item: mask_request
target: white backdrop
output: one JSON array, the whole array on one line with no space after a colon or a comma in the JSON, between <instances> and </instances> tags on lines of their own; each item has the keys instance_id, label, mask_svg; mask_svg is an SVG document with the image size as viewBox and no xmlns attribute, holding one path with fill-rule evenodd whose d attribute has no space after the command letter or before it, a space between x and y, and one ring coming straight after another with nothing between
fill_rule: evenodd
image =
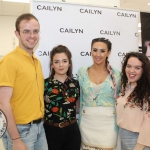
<instances>
[{"instance_id":1,"label":"white backdrop","mask_svg":"<svg viewBox=\"0 0 150 150\"><path fill-rule=\"evenodd\" d=\"M33 8L32 6L33 13L38 19L40 23L41 29L40 41L35 52L35 54L39 59L41 61L45 78L49 77L49 53L53 47L60 44L64 45L68 47L72 53L73 57L73 73L75 78L77 71L81 66L84 66L92 64L92 59L90 55L91 47L91 42L93 38L104 37L109 39L112 43L112 49L111 54L109 60L112 66L116 68L120 69L122 57L129 51L138 51L138 12L136 11L123 10L114 8L104 8L96 6L89 6L73 4L45 2L41 2L33 1ZM120 142L118 142L117 150L120 150Z\"/></svg>"},{"instance_id":2,"label":"white backdrop","mask_svg":"<svg viewBox=\"0 0 150 150\"><path fill-rule=\"evenodd\" d=\"M138 51L138 38L137 34L138 28L138 12L136 11L123 10L114 8L104 8L96 6L89 6L74 4L59 3L49 2L41 2L33 1L33 5L32 7L33 13L38 19L40 23L41 28L40 41L35 52L35 54L40 60L42 64L45 78L47 78L49 74L49 53L53 47L60 44L64 45L68 47L72 53L73 57L73 72L74 77L80 67L92 64L92 59L90 55L91 42L93 38L104 37L109 39L112 43L112 51L109 60L112 66L116 68L120 69L120 60L124 54L130 51Z\"/></svg>"}]
</instances>

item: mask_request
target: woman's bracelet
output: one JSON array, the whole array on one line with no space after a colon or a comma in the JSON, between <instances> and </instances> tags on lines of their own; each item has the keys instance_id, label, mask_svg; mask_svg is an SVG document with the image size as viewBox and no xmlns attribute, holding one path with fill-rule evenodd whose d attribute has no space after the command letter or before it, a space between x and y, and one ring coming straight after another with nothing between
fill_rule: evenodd
<instances>
[{"instance_id":1,"label":"woman's bracelet","mask_svg":"<svg viewBox=\"0 0 150 150\"><path fill-rule=\"evenodd\" d=\"M16 140L22 138L20 137L16 138L11 140Z\"/></svg>"}]
</instances>

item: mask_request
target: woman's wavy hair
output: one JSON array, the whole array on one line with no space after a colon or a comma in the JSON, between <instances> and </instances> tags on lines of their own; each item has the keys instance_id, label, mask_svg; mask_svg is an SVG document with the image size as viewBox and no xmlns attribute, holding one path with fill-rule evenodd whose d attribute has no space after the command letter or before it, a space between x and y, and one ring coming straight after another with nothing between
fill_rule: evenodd
<instances>
[{"instance_id":1,"label":"woman's wavy hair","mask_svg":"<svg viewBox=\"0 0 150 150\"><path fill-rule=\"evenodd\" d=\"M55 71L53 67L52 69L53 58L55 54L62 53L66 54L67 58L68 56L69 63L70 65L68 69L67 74L68 77L72 77L72 55L70 51L67 47L62 45L59 45L55 47L51 50L50 55L50 72L49 77L52 78L54 77L55 73Z\"/></svg>"},{"instance_id":2,"label":"woman's wavy hair","mask_svg":"<svg viewBox=\"0 0 150 150\"><path fill-rule=\"evenodd\" d=\"M150 109L150 63L148 59L144 54L136 52L131 52L126 54L122 61L122 74L121 78L122 92L122 96L126 95L125 94L125 91L128 85L128 78L127 78L125 70L128 62L129 58L134 57L138 59L138 60L142 62L142 68L143 72L140 78L137 82L137 86L135 87L133 91L128 97L128 101L130 101L132 100L136 105L142 109L143 109L143 105L144 103L148 103L148 107L149 105L148 112Z\"/></svg>"},{"instance_id":3,"label":"woman's wavy hair","mask_svg":"<svg viewBox=\"0 0 150 150\"><path fill-rule=\"evenodd\" d=\"M110 64L109 63L108 58L107 56L105 63L106 61L106 66L112 80L112 81L114 88L114 98L116 98L117 91L117 87L115 78L114 77L114 73ZM91 50L92 48L94 43L99 42L105 43L107 45L108 51L111 51L112 43L108 40L110 39L108 39L101 37L103 38L96 38L92 40L91 45Z\"/></svg>"}]
</instances>

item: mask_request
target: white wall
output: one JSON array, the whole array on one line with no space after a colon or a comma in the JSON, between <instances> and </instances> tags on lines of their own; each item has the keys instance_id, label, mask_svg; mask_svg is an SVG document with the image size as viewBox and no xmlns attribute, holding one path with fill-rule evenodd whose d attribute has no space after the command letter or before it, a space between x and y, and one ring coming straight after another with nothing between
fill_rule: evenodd
<instances>
[{"instance_id":1,"label":"white wall","mask_svg":"<svg viewBox=\"0 0 150 150\"><path fill-rule=\"evenodd\" d=\"M17 17L11 16L0 16L0 56L2 56L6 54L14 49L16 43L18 46L18 42L16 38L14 33L15 29L15 21Z\"/></svg>"},{"instance_id":2,"label":"white wall","mask_svg":"<svg viewBox=\"0 0 150 150\"><path fill-rule=\"evenodd\" d=\"M1 138L0 141L0 150L4 150L3 144Z\"/></svg>"},{"instance_id":3,"label":"white wall","mask_svg":"<svg viewBox=\"0 0 150 150\"><path fill-rule=\"evenodd\" d=\"M42 1L55 2L59 2L74 3L83 4L94 5L105 6L109 6L114 7L115 6L120 7L120 0L39 0ZM38 0L33 0L36 1L40 1Z\"/></svg>"}]
</instances>

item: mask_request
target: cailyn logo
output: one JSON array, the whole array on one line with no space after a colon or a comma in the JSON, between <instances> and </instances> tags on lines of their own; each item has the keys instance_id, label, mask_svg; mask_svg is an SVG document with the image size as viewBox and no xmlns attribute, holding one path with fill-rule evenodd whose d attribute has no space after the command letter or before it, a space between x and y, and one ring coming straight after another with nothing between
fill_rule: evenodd
<instances>
[{"instance_id":1,"label":"cailyn logo","mask_svg":"<svg viewBox=\"0 0 150 150\"><path fill-rule=\"evenodd\" d=\"M62 11L62 7L54 6L47 6L37 5L37 9L39 10L43 10L56 11Z\"/></svg>"},{"instance_id":2,"label":"cailyn logo","mask_svg":"<svg viewBox=\"0 0 150 150\"><path fill-rule=\"evenodd\" d=\"M82 51L80 54L82 56L91 56L91 52L86 52Z\"/></svg>"},{"instance_id":3,"label":"cailyn logo","mask_svg":"<svg viewBox=\"0 0 150 150\"><path fill-rule=\"evenodd\" d=\"M83 29L79 29L65 28L60 28L60 32L63 33L76 33L83 34Z\"/></svg>"},{"instance_id":4,"label":"cailyn logo","mask_svg":"<svg viewBox=\"0 0 150 150\"><path fill-rule=\"evenodd\" d=\"M95 14L100 14L101 16L102 12L101 10L86 9L85 9L81 8L80 11L80 13Z\"/></svg>"},{"instance_id":5,"label":"cailyn logo","mask_svg":"<svg viewBox=\"0 0 150 150\"><path fill-rule=\"evenodd\" d=\"M40 56L50 56L50 51L39 51L38 54Z\"/></svg>"},{"instance_id":6,"label":"cailyn logo","mask_svg":"<svg viewBox=\"0 0 150 150\"><path fill-rule=\"evenodd\" d=\"M136 18L136 14L127 13L117 12L117 16L124 17Z\"/></svg>"},{"instance_id":7,"label":"cailyn logo","mask_svg":"<svg viewBox=\"0 0 150 150\"><path fill-rule=\"evenodd\" d=\"M120 36L120 31L112 31L100 30L100 34L105 35L115 35Z\"/></svg>"},{"instance_id":8,"label":"cailyn logo","mask_svg":"<svg viewBox=\"0 0 150 150\"><path fill-rule=\"evenodd\" d=\"M0 137L2 137L5 132L7 128L7 120L5 115L1 109L0 111Z\"/></svg>"},{"instance_id":9,"label":"cailyn logo","mask_svg":"<svg viewBox=\"0 0 150 150\"><path fill-rule=\"evenodd\" d=\"M38 51L38 56L50 56L50 51ZM80 51L80 55L83 56L91 56L91 52L82 51L81 53Z\"/></svg>"},{"instance_id":10,"label":"cailyn logo","mask_svg":"<svg viewBox=\"0 0 150 150\"><path fill-rule=\"evenodd\" d=\"M135 33L135 36L138 37L140 35L137 33Z\"/></svg>"},{"instance_id":11,"label":"cailyn logo","mask_svg":"<svg viewBox=\"0 0 150 150\"><path fill-rule=\"evenodd\" d=\"M119 52L118 55L119 57L123 57L128 53L120 52Z\"/></svg>"}]
</instances>

